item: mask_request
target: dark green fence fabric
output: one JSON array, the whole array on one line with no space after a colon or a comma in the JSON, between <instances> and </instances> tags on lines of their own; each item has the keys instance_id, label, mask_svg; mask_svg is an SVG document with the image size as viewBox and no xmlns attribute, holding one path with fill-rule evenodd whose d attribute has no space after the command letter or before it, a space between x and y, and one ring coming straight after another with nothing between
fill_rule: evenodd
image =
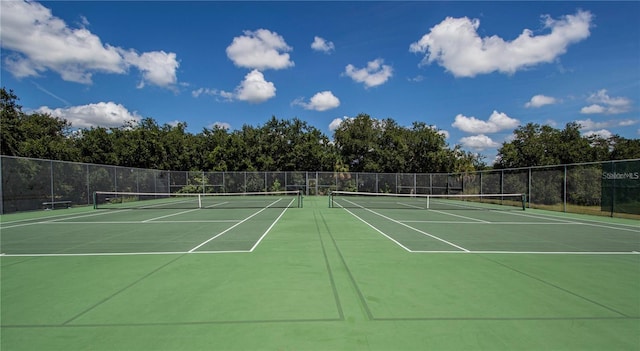
<instances>
[{"instance_id":1,"label":"dark green fence fabric","mask_svg":"<svg viewBox=\"0 0 640 351\"><path fill-rule=\"evenodd\" d=\"M525 194L528 207L567 212L578 212L603 215L629 214L640 215L640 159L610 162L563 165L446 174L326 172L297 171L293 172L230 172L168 171L1 156L0 161L1 189L0 214L41 209L50 207L49 203L69 203L73 206L92 205L92 194L97 191L172 193L176 192L195 193L246 192L268 191L299 190L306 195L328 195L332 190L408 194Z\"/></svg>"}]
</instances>

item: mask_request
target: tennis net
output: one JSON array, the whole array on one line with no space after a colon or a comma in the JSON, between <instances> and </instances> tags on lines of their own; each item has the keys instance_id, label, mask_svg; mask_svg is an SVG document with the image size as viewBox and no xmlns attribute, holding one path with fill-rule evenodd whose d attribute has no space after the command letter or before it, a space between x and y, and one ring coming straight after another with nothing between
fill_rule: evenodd
<instances>
[{"instance_id":1,"label":"tennis net","mask_svg":"<svg viewBox=\"0 0 640 351\"><path fill-rule=\"evenodd\" d=\"M375 193L339 191L332 191L329 197L329 206L346 208L405 209L464 210L525 210L525 196L522 194L478 194L470 195L466 194L444 195L410 194Z\"/></svg>"},{"instance_id":2,"label":"tennis net","mask_svg":"<svg viewBox=\"0 0 640 351\"><path fill-rule=\"evenodd\" d=\"M242 208L299 208L303 206L302 195L300 191L249 192L241 193L149 193L96 191L94 195L94 209L101 209L216 209L229 208L233 209Z\"/></svg>"}]
</instances>

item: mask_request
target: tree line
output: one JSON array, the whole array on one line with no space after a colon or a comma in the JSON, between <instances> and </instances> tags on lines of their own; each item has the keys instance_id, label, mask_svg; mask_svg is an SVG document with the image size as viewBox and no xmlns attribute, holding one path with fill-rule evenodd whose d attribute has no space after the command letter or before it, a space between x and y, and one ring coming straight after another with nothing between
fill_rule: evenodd
<instances>
[{"instance_id":1,"label":"tree line","mask_svg":"<svg viewBox=\"0 0 640 351\"><path fill-rule=\"evenodd\" d=\"M241 129L231 131L220 127L206 128L196 135L188 132L186 123L160 125L153 118L145 118L136 123L129 121L118 127L96 127L76 129L65 119L41 113L24 113L14 92L3 87L0 91L0 151L3 155L165 170L232 171L318 171L404 173L466 172L488 168L481 155L462 150L460 145L449 146L443 133L424 122L414 122L410 127L400 126L393 118L377 119L363 113L343 121L331 139L318 129L299 119L279 119L274 116L259 126L244 125ZM580 125L571 122L562 130L530 123L514 130L515 138L501 145L494 168L508 168L640 158L640 139L627 139L616 135L608 139L580 134Z\"/></svg>"}]
</instances>

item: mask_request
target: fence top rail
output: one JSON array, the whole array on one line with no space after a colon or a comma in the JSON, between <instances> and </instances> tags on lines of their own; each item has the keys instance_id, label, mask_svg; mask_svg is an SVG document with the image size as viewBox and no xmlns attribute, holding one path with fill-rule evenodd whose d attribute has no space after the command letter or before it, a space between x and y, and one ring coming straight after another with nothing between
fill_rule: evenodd
<instances>
[{"instance_id":1,"label":"fence top rail","mask_svg":"<svg viewBox=\"0 0 640 351\"><path fill-rule=\"evenodd\" d=\"M58 160L4 155L0 155L0 158L31 160L45 162L53 162L84 165L100 167L107 167L123 169L172 173L202 173L209 174L213 173L228 174L244 174L260 173L264 174L287 173L302 173L347 174L347 173L354 174L401 175L412 174L419 175L435 175L439 176L452 175L459 175L510 171L562 167L572 167L584 165L589 165L608 164L626 162L635 162L640 161L640 158L620 160L612 160L550 165L533 166L509 168L496 168L466 172L405 173L398 173L355 172L349 171L344 172L334 171L199 171L149 169L145 168L112 165Z\"/></svg>"}]
</instances>

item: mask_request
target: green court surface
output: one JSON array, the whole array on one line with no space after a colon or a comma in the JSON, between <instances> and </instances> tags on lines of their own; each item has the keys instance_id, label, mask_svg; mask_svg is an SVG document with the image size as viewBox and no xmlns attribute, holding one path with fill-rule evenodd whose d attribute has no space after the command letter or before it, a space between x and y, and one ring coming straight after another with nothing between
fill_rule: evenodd
<instances>
[{"instance_id":1,"label":"green court surface","mask_svg":"<svg viewBox=\"0 0 640 351\"><path fill-rule=\"evenodd\" d=\"M330 208L326 197L305 197L303 208L165 209L101 210L77 208L6 215L1 217L1 333L0 350L8 350L640 350L640 225L638 221L529 210L449 210Z\"/></svg>"}]
</instances>

